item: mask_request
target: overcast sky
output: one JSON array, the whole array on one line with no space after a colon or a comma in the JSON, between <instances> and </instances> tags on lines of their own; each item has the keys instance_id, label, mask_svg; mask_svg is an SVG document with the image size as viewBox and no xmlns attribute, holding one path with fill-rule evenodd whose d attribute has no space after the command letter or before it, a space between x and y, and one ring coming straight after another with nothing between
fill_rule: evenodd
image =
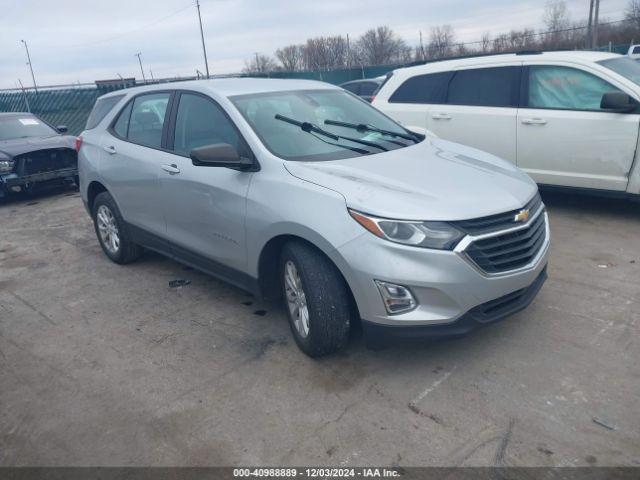
<instances>
[{"instance_id":1,"label":"overcast sky","mask_svg":"<svg viewBox=\"0 0 640 480\"><path fill-rule=\"evenodd\" d=\"M141 52L146 75L151 70L156 78L195 74L195 68L204 71L195 0L0 0L0 88L14 88L19 77L24 84L32 84L21 39L25 39L29 46L37 82L42 85L93 81L97 79L117 78L117 74L141 77L135 53ZM420 29L427 39L429 27L447 23L455 28L458 41L477 41L486 30L493 35L515 28L542 28L545 0L230 0L200 0L211 74L240 72L246 59L255 52L271 54L280 46L301 42L310 36L348 34L354 39L370 27L388 25L412 45L417 44ZM601 0L601 16L614 20L622 18L627 0ZM567 0L572 21L587 17L589 0Z\"/></svg>"}]
</instances>

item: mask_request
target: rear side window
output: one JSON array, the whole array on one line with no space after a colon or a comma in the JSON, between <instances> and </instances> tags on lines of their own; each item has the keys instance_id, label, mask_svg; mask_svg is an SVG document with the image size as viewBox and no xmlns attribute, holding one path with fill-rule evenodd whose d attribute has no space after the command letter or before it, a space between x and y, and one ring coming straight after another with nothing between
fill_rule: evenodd
<instances>
[{"instance_id":1,"label":"rear side window","mask_svg":"<svg viewBox=\"0 0 640 480\"><path fill-rule=\"evenodd\" d=\"M405 81L391 96L389 100L390 103L406 103L429 104L439 104L444 103L447 85L451 75L450 71L437 73L414 76Z\"/></svg>"},{"instance_id":2,"label":"rear side window","mask_svg":"<svg viewBox=\"0 0 640 480\"><path fill-rule=\"evenodd\" d=\"M97 100L87 120L85 128L87 130L95 128L102 120L111 110L125 95L120 95L116 96L113 96Z\"/></svg>"},{"instance_id":3,"label":"rear side window","mask_svg":"<svg viewBox=\"0 0 640 480\"><path fill-rule=\"evenodd\" d=\"M126 139L128 133L128 129L131 112L133 102L129 102L125 108L121 112L113 128L114 132L119 136Z\"/></svg>"},{"instance_id":4,"label":"rear side window","mask_svg":"<svg viewBox=\"0 0 640 480\"><path fill-rule=\"evenodd\" d=\"M147 94L136 97L133 103L129 122L127 139L132 142L155 148L161 148L163 127L168 103L170 97L170 93L158 93L156 94Z\"/></svg>"},{"instance_id":5,"label":"rear side window","mask_svg":"<svg viewBox=\"0 0 640 480\"><path fill-rule=\"evenodd\" d=\"M360 90L360 84L358 83L352 83L344 85L341 87L348 91L355 94L359 94Z\"/></svg>"},{"instance_id":6,"label":"rear side window","mask_svg":"<svg viewBox=\"0 0 640 480\"><path fill-rule=\"evenodd\" d=\"M364 82L360 84L360 95L367 96L372 96L378 88L378 84L373 82Z\"/></svg>"},{"instance_id":7,"label":"rear side window","mask_svg":"<svg viewBox=\"0 0 640 480\"><path fill-rule=\"evenodd\" d=\"M518 107L520 67L495 67L491 68L470 69L457 71L451 80L448 91L447 104L460 105L498 107Z\"/></svg>"}]
</instances>

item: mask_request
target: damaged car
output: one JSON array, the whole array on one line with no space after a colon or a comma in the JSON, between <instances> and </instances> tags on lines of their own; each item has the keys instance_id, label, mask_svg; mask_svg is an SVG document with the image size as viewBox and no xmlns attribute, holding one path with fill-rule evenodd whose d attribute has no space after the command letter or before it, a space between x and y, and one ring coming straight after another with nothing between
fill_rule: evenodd
<instances>
[{"instance_id":1,"label":"damaged car","mask_svg":"<svg viewBox=\"0 0 640 480\"><path fill-rule=\"evenodd\" d=\"M38 188L46 185L77 182L77 154L75 146L76 138L65 134L68 129L63 126L53 127L31 113L0 113L0 199L7 197L9 194L23 192L32 193Z\"/></svg>"}]
</instances>

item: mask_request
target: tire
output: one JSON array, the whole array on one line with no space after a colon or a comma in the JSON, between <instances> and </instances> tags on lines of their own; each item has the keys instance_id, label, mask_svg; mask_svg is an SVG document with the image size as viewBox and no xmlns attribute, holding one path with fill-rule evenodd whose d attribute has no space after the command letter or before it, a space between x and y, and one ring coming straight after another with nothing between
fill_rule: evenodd
<instances>
[{"instance_id":1,"label":"tire","mask_svg":"<svg viewBox=\"0 0 640 480\"><path fill-rule=\"evenodd\" d=\"M95 230L98 240L103 251L109 259L118 264L128 264L138 259L142 253L142 247L136 244L132 241L126 225L118 208L111 195L107 192L102 192L96 196L93 206L93 217ZM114 240L114 233L116 238L117 241Z\"/></svg>"},{"instance_id":2,"label":"tire","mask_svg":"<svg viewBox=\"0 0 640 480\"><path fill-rule=\"evenodd\" d=\"M318 357L335 352L346 346L350 327L350 297L348 287L337 268L318 250L304 242L288 242L283 248L280 264L280 277L285 307L293 336L300 349L310 357ZM289 282L287 278L295 279L297 274L297 281ZM306 322L304 313L306 307Z\"/></svg>"}]
</instances>

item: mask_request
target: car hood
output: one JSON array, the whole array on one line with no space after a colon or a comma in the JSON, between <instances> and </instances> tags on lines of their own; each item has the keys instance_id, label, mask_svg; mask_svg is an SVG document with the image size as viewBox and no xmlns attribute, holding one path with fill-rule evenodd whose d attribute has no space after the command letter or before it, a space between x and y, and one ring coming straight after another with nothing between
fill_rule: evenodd
<instances>
[{"instance_id":1,"label":"car hood","mask_svg":"<svg viewBox=\"0 0 640 480\"><path fill-rule=\"evenodd\" d=\"M39 150L57 148L74 148L75 144L75 137L66 135L52 135L54 136L20 138L0 141L0 153L11 158L29 152Z\"/></svg>"},{"instance_id":2,"label":"car hood","mask_svg":"<svg viewBox=\"0 0 640 480\"><path fill-rule=\"evenodd\" d=\"M443 140L428 138L419 144L383 153L341 160L320 162L285 162L285 168L295 177L337 191L345 197L348 207L382 217L410 220L459 220L477 218L520 208L536 193L537 187L533 180L510 163L482 151Z\"/></svg>"}]
</instances>

